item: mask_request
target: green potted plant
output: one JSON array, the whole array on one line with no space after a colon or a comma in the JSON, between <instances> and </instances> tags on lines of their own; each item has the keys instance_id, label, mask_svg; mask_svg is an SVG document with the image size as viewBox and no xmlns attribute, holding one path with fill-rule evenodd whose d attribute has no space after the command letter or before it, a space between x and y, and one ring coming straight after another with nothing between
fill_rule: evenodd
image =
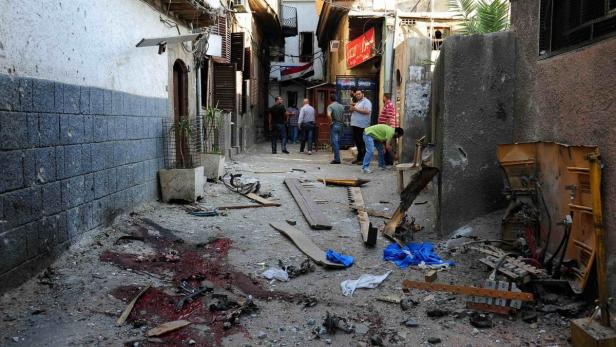
<instances>
[{"instance_id":1,"label":"green potted plant","mask_svg":"<svg viewBox=\"0 0 616 347\"><path fill-rule=\"evenodd\" d=\"M200 154L201 163L204 167L205 176L209 179L217 180L224 175L225 159L222 148L221 139L221 133L223 130L223 111L215 106L210 106L203 109L203 132L205 137L204 146L204 152Z\"/></svg>"},{"instance_id":2,"label":"green potted plant","mask_svg":"<svg viewBox=\"0 0 616 347\"><path fill-rule=\"evenodd\" d=\"M204 166L195 166L193 158L194 153L192 152L190 144L194 133L194 128L189 119L183 117L173 123L169 130L167 136L167 143L175 146L168 146L166 155L175 160L168 160L168 168L159 171L159 176L163 203L173 200L195 201L204 196Z\"/></svg>"}]
</instances>

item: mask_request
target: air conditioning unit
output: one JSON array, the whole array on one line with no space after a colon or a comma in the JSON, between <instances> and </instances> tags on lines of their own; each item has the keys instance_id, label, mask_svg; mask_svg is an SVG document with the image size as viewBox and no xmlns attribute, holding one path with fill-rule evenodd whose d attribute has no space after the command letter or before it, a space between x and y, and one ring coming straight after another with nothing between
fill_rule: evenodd
<instances>
[{"instance_id":1,"label":"air conditioning unit","mask_svg":"<svg viewBox=\"0 0 616 347\"><path fill-rule=\"evenodd\" d=\"M330 43L330 52L338 52L340 44L340 41L338 40L331 40Z\"/></svg>"},{"instance_id":2,"label":"air conditioning unit","mask_svg":"<svg viewBox=\"0 0 616 347\"><path fill-rule=\"evenodd\" d=\"M233 0L231 1L230 2L230 7L237 12L243 13L247 13L249 12L246 3L247 0Z\"/></svg>"}]
</instances>

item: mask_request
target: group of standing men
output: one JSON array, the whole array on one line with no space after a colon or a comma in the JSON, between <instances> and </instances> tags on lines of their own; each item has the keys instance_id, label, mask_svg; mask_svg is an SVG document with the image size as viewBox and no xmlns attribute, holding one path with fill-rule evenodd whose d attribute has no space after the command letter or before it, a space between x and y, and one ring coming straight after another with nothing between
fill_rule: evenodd
<instances>
[{"instance_id":1,"label":"group of standing men","mask_svg":"<svg viewBox=\"0 0 616 347\"><path fill-rule=\"evenodd\" d=\"M362 170L365 174L371 172L369 168L375 147L378 152L378 164L379 168L385 169L386 165L392 165L395 158L392 148L392 142L404 134L403 129L397 127L396 112L389 94L383 96L384 106L379 116L377 125L370 126L372 110L372 103L361 90L353 91L352 97L350 125L352 129L354 142L357 148L357 157L352 163L362 165ZM327 114L331 127L331 141L334 157L330 164L340 164L340 142L345 124L344 116L345 107L337 101L333 93L330 97L330 103L327 109ZM282 104L282 98L278 95L269 113L269 122L272 133L272 153L276 154L277 141L278 137L282 137L282 153L289 153L286 148L286 126L288 117L292 115ZM316 111L309 103L308 99L304 99L304 105L300 110L297 125L302 132L300 152L303 152L306 140L308 143L308 154L312 154L313 133L316 125Z\"/></svg>"},{"instance_id":2,"label":"group of standing men","mask_svg":"<svg viewBox=\"0 0 616 347\"><path fill-rule=\"evenodd\" d=\"M304 152L306 141L308 144L308 154L312 155L313 141L315 137L316 121L316 111L309 103L309 99L304 99L304 104L300 110L298 116L294 113L296 109L289 107L289 109L284 107L282 97L277 96L273 105L269 111L269 123L271 134L272 155L277 153L277 140L281 137L282 147L282 152L288 155L287 144L287 125L291 125L291 137L294 144L299 134L301 144L300 147L300 152ZM297 116L297 119L293 119Z\"/></svg>"}]
</instances>

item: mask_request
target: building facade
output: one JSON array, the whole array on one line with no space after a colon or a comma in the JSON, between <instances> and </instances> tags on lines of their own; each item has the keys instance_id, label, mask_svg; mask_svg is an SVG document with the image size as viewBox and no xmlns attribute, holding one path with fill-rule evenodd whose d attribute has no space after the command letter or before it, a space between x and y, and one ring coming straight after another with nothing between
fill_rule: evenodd
<instances>
[{"instance_id":1,"label":"building facade","mask_svg":"<svg viewBox=\"0 0 616 347\"><path fill-rule=\"evenodd\" d=\"M35 274L84 233L110 224L117 215L134 210L143 203L159 199L158 171L166 166L167 156L172 156L165 142L170 133L163 127L183 119L198 121L208 106L217 106L229 113L224 132L221 154L236 153L258 140L264 126L269 70L269 46L283 41L282 21L279 17L280 5L276 1L254 0L239 4L201 0L125 0L91 1L80 0L60 4L53 2L0 2L0 114L0 255L0 289L16 285Z\"/></svg>"},{"instance_id":2,"label":"building facade","mask_svg":"<svg viewBox=\"0 0 616 347\"><path fill-rule=\"evenodd\" d=\"M412 3L401 1L335 1L329 2L317 1L317 10L319 14L317 33L319 44L324 56L324 81L329 82L342 103L348 105L351 100L350 92L354 89L362 89L373 104L372 124L376 123L378 114L383 105L382 98L385 93L391 94L397 111L399 125L409 131L411 125L410 116L411 109L427 115L427 99L423 102L410 102L414 107L407 107L406 95L416 95L409 87L409 79L417 80L417 73L410 69L410 65L417 65L421 69L419 82L429 81L432 62L436 60L443 40L454 33L456 23L455 14L449 11L448 1L421 1ZM400 146L400 155L408 154L404 159L409 162L413 149L402 151L405 146ZM414 144L416 139L407 138L402 140ZM429 95L429 83L426 93L421 93L420 97ZM420 55L421 60L414 59Z\"/></svg>"}]
</instances>

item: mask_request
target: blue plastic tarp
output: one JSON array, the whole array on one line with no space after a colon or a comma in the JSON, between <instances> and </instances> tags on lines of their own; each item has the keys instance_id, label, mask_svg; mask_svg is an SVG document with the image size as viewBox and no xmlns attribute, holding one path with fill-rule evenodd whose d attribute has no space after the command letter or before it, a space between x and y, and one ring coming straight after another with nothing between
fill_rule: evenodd
<instances>
[{"instance_id":1,"label":"blue plastic tarp","mask_svg":"<svg viewBox=\"0 0 616 347\"><path fill-rule=\"evenodd\" d=\"M411 266L418 265L423 262L427 265L441 265L446 264L453 267L456 264L452 261L443 261L434 251L432 243L426 243L411 243L401 248L398 244L393 243L386 247L384 251L384 260L393 262L402 269Z\"/></svg>"},{"instance_id":2,"label":"blue plastic tarp","mask_svg":"<svg viewBox=\"0 0 616 347\"><path fill-rule=\"evenodd\" d=\"M332 262L345 265L344 266L344 267L348 267L352 265L354 261L354 257L349 255L349 256L338 253L331 249L326 250L326 259Z\"/></svg>"}]
</instances>

